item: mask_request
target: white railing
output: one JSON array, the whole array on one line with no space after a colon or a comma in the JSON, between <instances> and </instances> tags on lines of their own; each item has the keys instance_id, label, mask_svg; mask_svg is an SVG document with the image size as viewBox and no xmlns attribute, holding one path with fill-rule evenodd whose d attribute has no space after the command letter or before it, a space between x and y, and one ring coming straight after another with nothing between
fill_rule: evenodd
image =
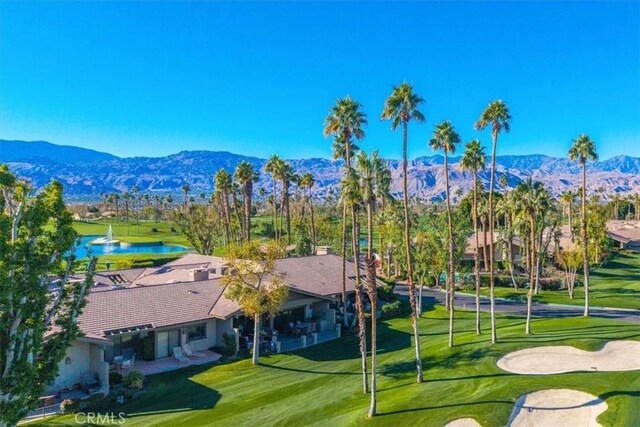
<instances>
[{"instance_id":1,"label":"white railing","mask_svg":"<svg viewBox=\"0 0 640 427\"><path fill-rule=\"evenodd\" d=\"M61 407L60 403L52 405L46 406L29 411L26 417L21 421L26 421L35 419L57 414L61 412Z\"/></svg>"}]
</instances>

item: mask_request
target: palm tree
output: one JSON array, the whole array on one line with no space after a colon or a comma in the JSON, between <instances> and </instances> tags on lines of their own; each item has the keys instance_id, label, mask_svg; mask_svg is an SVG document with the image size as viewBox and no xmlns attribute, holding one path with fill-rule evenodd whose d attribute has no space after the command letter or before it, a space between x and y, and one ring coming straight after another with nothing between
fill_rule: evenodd
<instances>
[{"instance_id":1,"label":"palm tree","mask_svg":"<svg viewBox=\"0 0 640 427\"><path fill-rule=\"evenodd\" d=\"M363 386L364 392L368 393L369 390L367 378L367 366L366 329L364 313L364 309L362 301L362 285L360 273L360 268L359 255L360 251L359 240L359 213L362 203L362 196L359 176L353 168L349 168L346 175L341 183L341 197L343 205L349 207L351 212L352 228L352 250L354 255L355 277L355 289L356 309L358 320L358 328L360 348L362 364Z\"/></svg>"},{"instance_id":2,"label":"palm tree","mask_svg":"<svg viewBox=\"0 0 640 427\"><path fill-rule=\"evenodd\" d=\"M227 245L231 242L231 221L229 201L229 194L232 190L232 177L224 168L220 168L213 177L215 190L218 193L223 213L224 219L225 241Z\"/></svg>"},{"instance_id":3,"label":"palm tree","mask_svg":"<svg viewBox=\"0 0 640 427\"><path fill-rule=\"evenodd\" d=\"M353 141L363 139L365 135L363 128L368 123L367 118L365 113L361 111L362 105L348 96L341 99L336 99L336 103L330 110L328 115L324 121L325 127L323 131L325 138L329 136L334 136L333 153L334 159L339 158L343 158L345 162L345 176L347 176L351 167L351 158L357 149ZM342 299L344 324L347 325L346 306L346 227L347 211L346 206L343 202L342 223ZM353 255L357 258L357 253Z\"/></svg>"},{"instance_id":4,"label":"palm tree","mask_svg":"<svg viewBox=\"0 0 640 427\"><path fill-rule=\"evenodd\" d=\"M488 211L489 233L490 237L489 246L490 293L491 317L492 339L492 343L496 344L497 338L495 312L495 293L494 244L494 226L493 203L493 194L495 174L495 162L498 137L502 129L509 133L511 116L507 106L502 100L497 100L490 103L481 115L480 119L474 124L474 129L481 130L490 125L492 130L492 155L489 194Z\"/></svg>"},{"instance_id":5,"label":"palm tree","mask_svg":"<svg viewBox=\"0 0 640 427\"><path fill-rule=\"evenodd\" d=\"M190 191L190 187L188 184L184 184L181 188L181 189L183 193L183 211L186 215L187 200L187 196Z\"/></svg>"},{"instance_id":6,"label":"palm tree","mask_svg":"<svg viewBox=\"0 0 640 427\"><path fill-rule=\"evenodd\" d=\"M386 168L384 162L378 156L378 152L374 151L370 157L365 152L361 151L356 158L356 170L360 178L360 189L367 216L367 247L366 266L367 290L371 305L371 400L369 412L370 417L376 415L377 397L376 359L377 353L377 306L376 265L373 250L373 229L374 215L377 197L384 188L384 172Z\"/></svg>"},{"instance_id":7,"label":"palm tree","mask_svg":"<svg viewBox=\"0 0 640 427\"><path fill-rule=\"evenodd\" d=\"M561 202L566 206L567 210L569 230L570 230L570 235L573 236L572 221L572 206L575 200L576 194L570 190L565 192L561 196Z\"/></svg>"},{"instance_id":8,"label":"palm tree","mask_svg":"<svg viewBox=\"0 0 640 427\"><path fill-rule=\"evenodd\" d=\"M583 252L583 259L585 303L584 316L589 316L589 264L588 253L587 230L587 224L586 185L586 165L588 161L597 161L598 157L594 142L586 134L582 134L575 140L573 140L573 144L569 151L569 160L574 161L578 161L582 167L582 195L581 202L582 206L581 225L581 240Z\"/></svg>"},{"instance_id":9,"label":"palm tree","mask_svg":"<svg viewBox=\"0 0 640 427\"><path fill-rule=\"evenodd\" d=\"M404 213L405 226L404 235L407 266L408 285L410 296L416 356L417 382L421 383L423 379L419 329L418 323L419 317L416 301L416 290L413 281L413 276L410 229L411 231L408 203L407 172L407 152L408 124L412 120L422 124L425 120L425 116L418 109L420 105L424 103L424 99L413 92L413 85L404 82L397 86L393 87L392 93L386 100L381 119L391 121L392 130L397 130L401 125L403 129L403 160L402 164Z\"/></svg>"},{"instance_id":10,"label":"palm tree","mask_svg":"<svg viewBox=\"0 0 640 427\"><path fill-rule=\"evenodd\" d=\"M454 238L452 217L451 210L451 202L449 181L448 160L448 155L455 153L457 144L461 142L460 138L450 122L446 120L435 125L435 130L429 144L434 151L442 150L444 153L444 161L446 204L448 223L449 257L448 287L449 297L449 347L453 347L454 321L454 306L455 286L454 257Z\"/></svg>"},{"instance_id":11,"label":"palm tree","mask_svg":"<svg viewBox=\"0 0 640 427\"><path fill-rule=\"evenodd\" d=\"M139 187L136 183L132 188L133 197L134 205L134 209L136 214L136 218L137 232L139 233L140 230L139 225L139 208L138 203Z\"/></svg>"},{"instance_id":12,"label":"palm tree","mask_svg":"<svg viewBox=\"0 0 640 427\"><path fill-rule=\"evenodd\" d=\"M473 203L473 219L475 240L474 263L474 271L476 290L476 295L475 299L476 307L476 333L481 334L480 315L480 284L479 261L479 241L478 218L478 172L485 169L486 161L486 154L479 140L475 139L466 144L466 149L460 163L461 169L471 171L474 176Z\"/></svg>"},{"instance_id":13,"label":"palm tree","mask_svg":"<svg viewBox=\"0 0 640 427\"><path fill-rule=\"evenodd\" d=\"M243 232L244 230L243 240L247 242L251 241L251 212L253 189L253 184L258 181L259 176L253 165L247 161L243 161L238 164L235 173L235 178L242 187L243 199L244 217Z\"/></svg>"},{"instance_id":14,"label":"palm tree","mask_svg":"<svg viewBox=\"0 0 640 427\"><path fill-rule=\"evenodd\" d=\"M315 184L315 179L311 173L306 173L301 177L301 182L302 188L307 191L307 195L305 200L308 199L310 211L311 232L312 238L312 253L315 254L316 252L317 239L316 238L316 231L314 213L314 206L313 201L309 193Z\"/></svg>"},{"instance_id":15,"label":"palm tree","mask_svg":"<svg viewBox=\"0 0 640 427\"><path fill-rule=\"evenodd\" d=\"M281 211L284 211L287 233L287 243L291 244L291 224L290 201L290 184L295 174L292 167L286 162L282 161L278 167L278 171L282 186L282 206Z\"/></svg>"},{"instance_id":16,"label":"palm tree","mask_svg":"<svg viewBox=\"0 0 640 427\"><path fill-rule=\"evenodd\" d=\"M265 172L271 174L272 178L273 187L272 191L273 203L273 221L274 233L276 241L280 240L279 239L277 217L277 201L276 184L278 179L279 173L279 169L284 162L280 157L274 154L269 159L265 165Z\"/></svg>"},{"instance_id":17,"label":"palm tree","mask_svg":"<svg viewBox=\"0 0 640 427\"><path fill-rule=\"evenodd\" d=\"M523 220L528 221L530 235L529 240L530 248L529 253L530 259L529 263L530 279L529 287L527 295L527 317L525 331L527 335L531 333L531 313L532 297L534 289L534 274L537 269L538 263L536 259L537 252L536 247L536 242L538 233L536 226L539 222L539 216L549 209L550 203L550 195L545 187L539 182L533 183L530 178L526 183L521 184L516 188L514 197L516 214L520 216Z\"/></svg>"}]
</instances>

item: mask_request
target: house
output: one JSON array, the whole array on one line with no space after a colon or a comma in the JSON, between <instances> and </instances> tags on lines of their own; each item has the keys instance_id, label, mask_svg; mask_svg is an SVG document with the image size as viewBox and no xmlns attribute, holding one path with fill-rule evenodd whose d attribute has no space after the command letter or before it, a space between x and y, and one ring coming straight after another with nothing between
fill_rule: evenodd
<instances>
[{"instance_id":1,"label":"house","mask_svg":"<svg viewBox=\"0 0 640 427\"><path fill-rule=\"evenodd\" d=\"M174 348L188 346L191 351L212 355L208 349L217 345L223 346L225 334L235 338L238 345L241 336L253 334L253 322L245 317L239 305L226 297L226 286L222 278L227 272L224 258L188 254L161 267L100 272L96 274L83 312L77 322L84 335L73 342L59 366L59 373L48 389L49 394L80 388L87 377L96 379L105 392L109 387L109 372L117 358L130 358L135 354L135 366L177 366L172 357ZM332 339L339 336L336 326L340 320L338 302L342 293L342 259L338 256L329 254L277 260L276 267L291 290L280 312L274 317L263 316L262 327L273 332L273 342L279 349L281 344L304 344L307 337L287 337L293 322L312 322L315 335L308 340ZM350 295L354 293L355 265L347 261L347 275L346 292Z\"/></svg>"},{"instance_id":2,"label":"house","mask_svg":"<svg viewBox=\"0 0 640 427\"><path fill-rule=\"evenodd\" d=\"M621 249L640 250L640 221L633 221L613 220L607 222L607 233L608 237L618 244Z\"/></svg>"},{"instance_id":3,"label":"house","mask_svg":"<svg viewBox=\"0 0 640 427\"><path fill-rule=\"evenodd\" d=\"M494 261L502 261L507 258L505 247L506 242L500 232L494 231L493 235L494 255ZM489 257L490 245L490 233L479 233L478 236L479 259L481 264L484 262L485 256ZM473 261L474 259L476 248L476 236L474 232L467 239L467 241L463 260L469 261ZM524 251L522 240L518 236L514 236L511 242L511 252L514 261L519 261Z\"/></svg>"}]
</instances>

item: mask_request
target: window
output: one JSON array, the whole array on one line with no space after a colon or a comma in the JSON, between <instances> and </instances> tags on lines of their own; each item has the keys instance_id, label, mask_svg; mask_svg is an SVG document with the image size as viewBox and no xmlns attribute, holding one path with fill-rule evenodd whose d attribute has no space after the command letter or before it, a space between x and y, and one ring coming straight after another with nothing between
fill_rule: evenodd
<instances>
[{"instance_id":1,"label":"window","mask_svg":"<svg viewBox=\"0 0 640 427\"><path fill-rule=\"evenodd\" d=\"M186 328L187 342L189 342L206 339L206 323L200 323L202 324L193 325Z\"/></svg>"}]
</instances>

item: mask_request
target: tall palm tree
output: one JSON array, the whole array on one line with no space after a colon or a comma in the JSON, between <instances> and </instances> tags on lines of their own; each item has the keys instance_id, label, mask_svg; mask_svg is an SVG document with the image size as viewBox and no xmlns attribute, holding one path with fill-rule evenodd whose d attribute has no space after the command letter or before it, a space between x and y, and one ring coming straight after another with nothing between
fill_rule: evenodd
<instances>
[{"instance_id":1,"label":"tall palm tree","mask_svg":"<svg viewBox=\"0 0 640 427\"><path fill-rule=\"evenodd\" d=\"M213 177L215 190L218 194L220 199L220 204L222 208L224 219L225 240L227 245L231 242L231 219L229 199L229 195L232 190L232 177L224 168L220 168Z\"/></svg>"},{"instance_id":2,"label":"tall palm tree","mask_svg":"<svg viewBox=\"0 0 640 427\"><path fill-rule=\"evenodd\" d=\"M529 287L527 295L527 316L525 330L526 335L531 334L531 315L532 297L534 289L534 276L538 263L536 256L539 256L536 246L538 231L536 227L539 222L539 217L549 209L551 197L544 185L538 182L533 183L531 179L526 182L521 184L516 188L514 197L516 214L520 216L523 220L528 221L530 235L529 240L530 247L529 254L530 259L529 263L530 279Z\"/></svg>"},{"instance_id":3,"label":"tall palm tree","mask_svg":"<svg viewBox=\"0 0 640 427\"><path fill-rule=\"evenodd\" d=\"M277 242L279 239L278 227L277 218L277 199L276 186L278 178L280 173L279 168L285 163L280 157L274 154L275 155L271 155L269 159L265 165L265 172L271 174L272 178L272 186L273 208L273 219L274 235Z\"/></svg>"},{"instance_id":4,"label":"tall palm tree","mask_svg":"<svg viewBox=\"0 0 640 427\"><path fill-rule=\"evenodd\" d=\"M571 236L573 236L572 221L572 206L575 200L576 195L573 191L569 190L562 194L560 199L562 203L566 206L568 218L568 223Z\"/></svg>"},{"instance_id":5,"label":"tall palm tree","mask_svg":"<svg viewBox=\"0 0 640 427\"><path fill-rule=\"evenodd\" d=\"M287 233L287 243L290 244L292 235L291 232L291 222L290 199L290 184L295 174L293 168L286 162L282 161L277 168L282 186L282 205L281 210L284 215Z\"/></svg>"},{"instance_id":6,"label":"tall palm tree","mask_svg":"<svg viewBox=\"0 0 640 427\"><path fill-rule=\"evenodd\" d=\"M377 399L377 380L376 376L377 344L377 301L376 268L373 250L373 223L377 197L380 191L385 191L384 187L384 176L385 164L378 156L378 152L374 151L370 157L365 152L361 151L356 158L356 170L360 178L359 185L367 217L367 248L366 265L367 291L371 305L371 400L369 412L370 417L376 415Z\"/></svg>"},{"instance_id":7,"label":"tall palm tree","mask_svg":"<svg viewBox=\"0 0 640 427\"><path fill-rule=\"evenodd\" d=\"M341 192L340 196L343 204L350 208L352 224L352 249L354 256L355 278L355 289L356 309L358 320L358 331L362 364L363 388L366 394L369 390L367 376L367 363L366 330L363 301L362 300L363 296L359 257L360 250L359 239L359 213L362 206L362 195L359 176L353 168L349 168L346 175L341 182Z\"/></svg>"},{"instance_id":8,"label":"tall palm tree","mask_svg":"<svg viewBox=\"0 0 640 427\"><path fill-rule=\"evenodd\" d=\"M242 187L244 216L243 233L243 240L247 242L251 241L251 212L253 189L253 184L258 181L259 175L258 173L252 164L246 161L242 161L238 165L235 172L235 178Z\"/></svg>"},{"instance_id":9,"label":"tall palm tree","mask_svg":"<svg viewBox=\"0 0 640 427\"><path fill-rule=\"evenodd\" d=\"M408 287L409 288L416 356L417 382L421 383L423 378L419 329L418 321L420 316L417 309L416 292L413 277L411 242L410 232L411 228L408 205L407 170L407 153L408 127L410 120L422 124L425 120L425 116L418 109L425 100L413 92L413 85L404 82L397 86L393 87L391 95L387 99L380 119L391 120L391 127L395 132L401 125L403 130L403 160L402 164L404 215L405 224L404 237L407 265Z\"/></svg>"},{"instance_id":10,"label":"tall palm tree","mask_svg":"<svg viewBox=\"0 0 640 427\"><path fill-rule=\"evenodd\" d=\"M569 160L574 161L578 161L582 167L582 192L581 203L582 207L581 224L581 240L583 252L584 285L585 301L584 316L589 316L589 262L588 253L587 230L587 215L586 192L586 166L588 161L597 161L598 157L596 150L595 143L585 134L580 134L577 139L573 140L573 144L569 150Z\"/></svg>"},{"instance_id":11,"label":"tall palm tree","mask_svg":"<svg viewBox=\"0 0 640 427\"><path fill-rule=\"evenodd\" d=\"M312 241L312 245L313 249L311 253L316 254L316 247L317 243L315 222L314 211L314 204L312 199L309 193L315 184L315 179L311 173L306 173L301 177L301 183L302 187L306 190L307 194L305 200L308 200L310 212L311 231Z\"/></svg>"},{"instance_id":12,"label":"tall palm tree","mask_svg":"<svg viewBox=\"0 0 640 427\"><path fill-rule=\"evenodd\" d=\"M345 176L347 176L351 167L351 159L357 148L353 141L363 139L365 135L363 127L368 123L366 114L362 111L362 105L348 96L341 99L336 99L336 103L330 110L328 115L323 122L325 126L323 132L325 138L329 136L334 136L333 153L334 159L341 158L345 160ZM346 306L346 231L347 208L343 202L342 219L342 286L343 290L342 294L343 314L344 324L347 325ZM353 254L355 255L357 264L357 254Z\"/></svg>"},{"instance_id":13,"label":"tall palm tree","mask_svg":"<svg viewBox=\"0 0 640 427\"><path fill-rule=\"evenodd\" d=\"M475 139L466 144L466 149L460 162L461 170L472 171L474 178L473 201L473 220L475 241L474 262L474 271L476 290L475 302L476 304L476 333L481 334L480 313L480 283L479 260L479 249L478 210L478 172L485 169L486 163L486 154L479 140Z\"/></svg>"},{"instance_id":14,"label":"tall palm tree","mask_svg":"<svg viewBox=\"0 0 640 427\"><path fill-rule=\"evenodd\" d=\"M462 141L450 122L446 120L435 125L435 130L429 144L434 151L442 150L444 154L445 190L446 198L446 207L448 223L449 257L448 285L449 299L449 347L453 347L454 321L455 274L454 267L454 254L455 250L454 243L453 223L452 218L448 163L448 158L449 154L455 154L457 145Z\"/></svg>"},{"instance_id":15,"label":"tall palm tree","mask_svg":"<svg viewBox=\"0 0 640 427\"><path fill-rule=\"evenodd\" d=\"M187 214L186 213L187 201L187 196L190 191L190 187L188 184L184 184L181 188L183 195L183 213Z\"/></svg>"},{"instance_id":16,"label":"tall palm tree","mask_svg":"<svg viewBox=\"0 0 640 427\"><path fill-rule=\"evenodd\" d=\"M489 245L490 294L491 316L492 343L497 343L497 337L495 311L495 297L494 238L493 194L495 174L495 161L498 138L501 131L509 132L511 117L507 106L502 100L497 100L489 103L488 107L482 113L479 120L474 125L474 129L481 130L491 125L492 145L492 155L489 194L488 211L489 233L490 238Z\"/></svg>"}]
</instances>

